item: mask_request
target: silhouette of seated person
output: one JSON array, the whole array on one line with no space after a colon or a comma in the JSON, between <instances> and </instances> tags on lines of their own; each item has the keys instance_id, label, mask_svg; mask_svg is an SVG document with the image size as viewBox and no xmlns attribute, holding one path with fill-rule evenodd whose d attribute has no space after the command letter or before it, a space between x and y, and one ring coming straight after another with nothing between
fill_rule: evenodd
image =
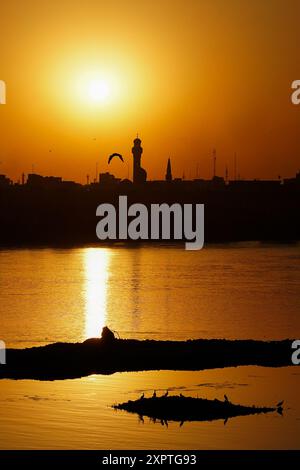
<instances>
[{"instance_id":1,"label":"silhouette of seated person","mask_svg":"<svg viewBox=\"0 0 300 470\"><path fill-rule=\"evenodd\" d=\"M85 343L83 344L94 345L98 345L103 344L108 345L113 344L113 342L117 340L113 332L106 326L102 328L101 337L102 338L89 338L83 342Z\"/></svg>"},{"instance_id":2,"label":"silhouette of seated person","mask_svg":"<svg viewBox=\"0 0 300 470\"><path fill-rule=\"evenodd\" d=\"M114 333L106 326L102 328L101 339L102 342L106 344L112 343L116 339Z\"/></svg>"}]
</instances>

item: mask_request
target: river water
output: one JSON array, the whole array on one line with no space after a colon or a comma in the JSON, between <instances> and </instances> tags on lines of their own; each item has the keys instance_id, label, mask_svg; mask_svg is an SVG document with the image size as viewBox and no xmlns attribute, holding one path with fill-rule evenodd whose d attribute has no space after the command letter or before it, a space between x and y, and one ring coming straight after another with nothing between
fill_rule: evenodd
<instances>
[{"instance_id":1,"label":"river water","mask_svg":"<svg viewBox=\"0 0 300 470\"><path fill-rule=\"evenodd\" d=\"M300 338L300 245L269 245L257 243L210 246L202 250L190 252L180 247L86 247L70 249L28 249L0 250L0 337L8 347L24 348L59 341L77 342L99 334L102 326L107 325L123 338L185 339L192 338L269 339ZM0 448L19 449L43 448L122 449L177 449L300 448L300 405L297 401L300 382L300 369L296 366L278 369L251 367L243 367L194 372L162 371L116 374L109 376L93 376L82 379L49 382L0 380ZM136 416L111 409L112 404L136 398L140 394L150 395L155 388L161 394L167 389L174 393L222 399L225 392L232 402L270 406L285 399L284 415L272 414L230 419L225 426L223 421L178 424L170 422L168 427L141 420Z\"/></svg>"}]
</instances>

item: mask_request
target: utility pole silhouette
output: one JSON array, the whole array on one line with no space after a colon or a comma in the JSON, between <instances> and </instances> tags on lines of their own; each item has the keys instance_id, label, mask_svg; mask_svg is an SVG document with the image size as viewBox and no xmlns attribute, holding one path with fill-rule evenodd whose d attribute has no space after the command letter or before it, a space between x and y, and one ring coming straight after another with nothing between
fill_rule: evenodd
<instances>
[{"instance_id":1,"label":"utility pole silhouette","mask_svg":"<svg viewBox=\"0 0 300 470\"><path fill-rule=\"evenodd\" d=\"M237 178L237 156L235 151L234 158L234 179L236 182Z\"/></svg>"},{"instance_id":2,"label":"utility pole silhouette","mask_svg":"<svg viewBox=\"0 0 300 470\"><path fill-rule=\"evenodd\" d=\"M216 154L216 149L213 149L213 179L216 175L216 157L217 159Z\"/></svg>"},{"instance_id":3,"label":"utility pole silhouette","mask_svg":"<svg viewBox=\"0 0 300 470\"><path fill-rule=\"evenodd\" d=\"M96 162L96 173L95 182L97 182L98 176L98 162Z\"/></svg>"}]
</instances>

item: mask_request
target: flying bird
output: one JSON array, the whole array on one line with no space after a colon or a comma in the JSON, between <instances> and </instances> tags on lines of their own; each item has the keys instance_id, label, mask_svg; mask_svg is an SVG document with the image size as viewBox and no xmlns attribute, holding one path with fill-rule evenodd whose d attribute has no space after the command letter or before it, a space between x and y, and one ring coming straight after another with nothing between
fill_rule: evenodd
<instances>
[{"instance_id":1,"label":"flying bird","mask_svg":"<svg viewBox=\"0 0 300 470\"><path fill-rule=\"evenodd\" d=\"M123 163L124 161L124 160L121 154L117 153L114 153L110 155L108 159L108 164L110 164L111 160L115 157L121 158L120 159Z\"/></svg>"}]
</instances>

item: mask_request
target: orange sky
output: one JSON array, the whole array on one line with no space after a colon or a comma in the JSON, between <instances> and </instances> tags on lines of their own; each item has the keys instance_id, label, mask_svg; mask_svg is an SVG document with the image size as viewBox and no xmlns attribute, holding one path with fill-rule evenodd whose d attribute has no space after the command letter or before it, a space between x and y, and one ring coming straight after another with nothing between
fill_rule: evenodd
<instances>
[{"instance_id":1,"label":"orange sky","mask_svg":"<svg viewBox=\"0 0 300 470\"><path fill-rule=\"evenodd\" d=\"M87 173L95 177L96 161L100 172L109 170L118 176L127 177L129 161L131 177L131 148L133 139L138 131L144 146L143 165L150 179L164 177L167 159L171 155L174 176L196 177L197 164L199 176L207 178L212 174L212 148L217 148L217 174L224 175L226 163L232 178L234 151L238 156L238 169L242 177L274 178L294 175L300 166L300 106L291 105L291 81L300 78L300 64L299 60L300 32L299 28L300 4L298 0L249 1L245 0L113 0L109 1L95 0L25 0L4 0L1 4L0 78L7 84L7 105L0 105L0 171L17 180L23 171L29 173L34 163L34 171L41 174L51 174L85 183ZM89 82L101 79L110 90L105 100L95 103L89 97ZM123 153L126 163L115 161L108 168L107 157L112 152Z\"/></svg>"}]
</instances>

